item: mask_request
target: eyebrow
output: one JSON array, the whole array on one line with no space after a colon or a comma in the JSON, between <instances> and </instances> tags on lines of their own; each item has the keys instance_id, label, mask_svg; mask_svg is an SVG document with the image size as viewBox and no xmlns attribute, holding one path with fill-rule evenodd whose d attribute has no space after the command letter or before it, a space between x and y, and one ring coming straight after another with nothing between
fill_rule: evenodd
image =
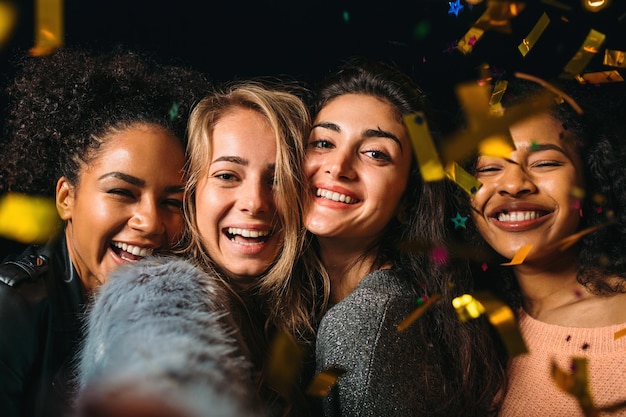
<instances>
[{"instance_id":1,"label":"eyebrow","mask_svg":"<svg viewBox=\"0 0 626 417\"><path fill-rule=\"evenodd\" d=\"M375 137L383 138L387 138L392 140L397 143L401 151L403 152L403 147L401 142L397 136L392 133L379 128L377 129L366 129L363 135L367 138L377 138ZM322 122L317 124L313 125L312 130L319 127L331 130L335 132L340 133L342 129L336 124L328 122Z\"/></svg>"},{"instance_id":2,"label":"eyebrow","mask_svg":"<svg viewBox=\"0 0 626 417\"><path fill-rule=\"evenodd\" d=\"M146 182L140 178L117 171L113 171L105 174L99 177L98 180L102 180L108 178L116 178L135 186L140 187L145 186ZM179 193L184 191L184 185L171 185L165 187L165 192L170 193Z\"/></svg>"},{"instance_id":3,"label":"eyebrow","mask_svg":"<svg viewBox=\"0 0 626 417\"><path fill-rule=\"evenodd\" d=\"M218 162L228 162L244 166L248 166L250 162L246 159L238 156L222 156L217 158L212 162L212 164ZM268 164L269 169L274 170L275 170L276 164L274 163L270 163L272 164Z\"/></svg>"}]
</instances>

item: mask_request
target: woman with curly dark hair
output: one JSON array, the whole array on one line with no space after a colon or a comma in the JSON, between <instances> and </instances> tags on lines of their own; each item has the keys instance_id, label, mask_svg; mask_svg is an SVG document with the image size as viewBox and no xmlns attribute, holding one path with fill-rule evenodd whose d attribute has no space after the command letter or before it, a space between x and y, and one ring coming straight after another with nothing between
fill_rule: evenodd
<instances>
[{"instance_id":1,"label":"woman with curly dark hair","mask_svg":"<svg viewBox=\"0 0 626 417\"><path fill-rule=\"evenodd\" d=\"M510 80L502 101L505 114L512 105L524 103L530 107L540 91L552 93L560 103L511 125L509 129L515 148L508 157L482 154L468 163L468 168L482 184L471 200L463 192L464 213L471 214L473 221L463 233L469 242L489 248L494 252L476 274L517 310L520 329L529 352L512 358L509 367L509 384L500 416L540 415L561 416L597 415L600 410L626 401L626 339L615 333L626 327L626 169L624 162L626 151L621 140L624 130L624 90L616 85L598 87L561 80L557 86L524 74ZM559 368L566 374L576 373L578 396L566 392L567 383L560 387L554 380ZM521 250L529 251L521 263L502 267ZM586 373L571 361L578 357L587 361Z\"/></svg>"},{"instance_id":2,"label":"woman with curly dark hair","mask_svg":"<svg viewBox=\"0 0 626 417\"><path fill-rule=\"evenodd\" d=\"M119 265L135 262L153 253L169 250L180 238L184 224L182 212L187 116L193 104L209 90L210 85L202 73L185 68L163 65L148 56L121 50L94 55L79 50L61 49L48 56L23 58L18 64L16 76L7 90L10 101L5 120L5 135L0 166L0 182L4 191L55 197L58 213L64 224L61 232L43 247L31 246L22 254L8 256L0 267L0 407L4 416L61 416L66 401L71 361L81 338L81 316L91 295Z\"/></svg>"}]
</instances>

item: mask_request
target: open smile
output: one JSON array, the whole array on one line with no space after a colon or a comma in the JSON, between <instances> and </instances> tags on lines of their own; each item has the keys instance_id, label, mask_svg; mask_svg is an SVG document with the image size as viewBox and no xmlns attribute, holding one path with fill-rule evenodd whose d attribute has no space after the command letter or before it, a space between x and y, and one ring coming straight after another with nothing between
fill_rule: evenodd
<instances>
[{"instance_id":1,"label":"open smile","mask_svg":"<svg viewBox=\"0 0 626 417\"><path fill-rule=\"evenodd\" d=\"M360 200L347 195L325 189L317 188L316 191L316 196L322 198L337 202L341 202L347 204L357 204Z\"/></svg>"},{"instance_id":2,"label":"open smile","mask_svg":"<svg viewBox=\"0 0 626 417\"><path fill-rule=\"evenodd\" d=\"M129 262L135 262L153 253L153 248L148 248L132 245L122 242L113 242L111 246L114 252L122 259Z\"/></svg>"},{"instance_id":3,"label":"open smile","mask_svg":"<svg viewBox=\"0 0 626 417\"><path fill-rule=\"evenodd\" d=\"M239 244L252 246L255 245L260 245L266 242L272 235L272 230L270 229L263 230L239 228L230 227L226 229L225 228L224 232L228 239Z\"/></svg>"}]
</instances>

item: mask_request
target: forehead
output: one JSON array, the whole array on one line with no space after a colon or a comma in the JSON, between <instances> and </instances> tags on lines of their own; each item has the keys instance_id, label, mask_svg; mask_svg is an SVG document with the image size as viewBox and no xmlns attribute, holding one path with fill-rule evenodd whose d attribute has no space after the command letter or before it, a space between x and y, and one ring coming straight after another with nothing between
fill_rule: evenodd
<instances>
[{"instance_id":1,"label":"forehead","mask_svg":"<svg viewBox=\"0 0 626 417\"><path fill-rule=\"evenodd\" d=\"M241 155L245 154L247 158L254 159L261 158L268 159L275 159L277 146L274 132L269 122L262 114L255 110L241 107L234 107L232 110L224 114L216 123L212 134L211 141L213 158L225 153Z\"/></svg>"},{"instance_id":2,"label":"forehead","mask_svg":"<svg viewBox=\"0 0 626 417\"><path fill-rule=\"evenodd\" d=\"M363 123L373 119L377 120L387 120L401 123L401 119L396 113L393 106L385 100L370 95L362 94L345 94L334 98L325 104L320 110L315 121L325 120L327 118L355 118Z\"/></svg>"},{"instance_id":3,"label":"forehead","mask_svg":"<svg viewBox=\"0 0 626 417\"><path fill-rule=\"evenodd\" d=\"M522 149L532 147L536 144L550 144L564 146L572 142L566 139L570 136L560 121L548 113L543 113L531 116L516 123L510 127L510 133L517 149Z\"/></svg>"}]
</instances>

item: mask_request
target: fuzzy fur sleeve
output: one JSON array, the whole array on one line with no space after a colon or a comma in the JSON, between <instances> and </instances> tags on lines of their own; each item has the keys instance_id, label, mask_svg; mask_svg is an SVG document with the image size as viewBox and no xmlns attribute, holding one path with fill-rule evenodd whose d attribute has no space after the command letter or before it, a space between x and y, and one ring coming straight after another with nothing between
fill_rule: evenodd
<instances>
[{"instance_id":1,"label":"fuzzy fur sleeve","mask_svg":"<svg viewBox=\"0 0 626 417\"><path fill-rule=\"evenodd\" d=\"M143 414L135 408L140 404L153 408L163 415L233 417L252 416L254 394L250 385L250 364L242 357L234 335L236 331L225 308L227 295L215 280L187 261L175 258L150 257L135 264L121 265L97 292L86 321L86 336L77 361L77 387L76 409L79 416L136 415L162 415L153 413ZM127 403L135 405L132 411L118 409Z\"/></svg>"}]
</instances>

